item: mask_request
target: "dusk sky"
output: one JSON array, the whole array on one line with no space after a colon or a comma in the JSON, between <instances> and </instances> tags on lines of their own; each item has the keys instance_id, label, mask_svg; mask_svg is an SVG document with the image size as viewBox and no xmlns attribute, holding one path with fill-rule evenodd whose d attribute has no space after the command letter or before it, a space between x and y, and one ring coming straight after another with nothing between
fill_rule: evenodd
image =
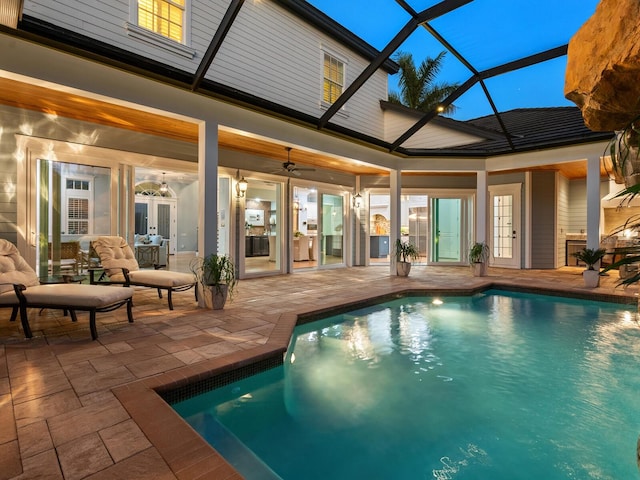
<instances>
[{"instance_id":1,"label":"dusk sky","mask_svg":"<svg viewBox=\"0 0 640 480\"><path fill-rule=\"evenodd\" d=\"M583 23L594 13L598 0L476 0L430 22L432 26L479 71L498 66L516 59L566 44ZM566 57L561 57L538 65L489 79L485 82L499 111L532 107L573 106L563 95ZM307 0L313 5L379 50L383 49L411 17L393 0ZM476 85L455 102L457 110L453 117L462 120L492 114L491 108L480 86ZM420 26L398 50L412 52L416 65L427 57L434 57L445 48ZM443 81L462 83L471 77L471 72L449 53L439 79ZM419 12L440 2L436 0L407 0L412 8ZM388 83L392 90L397 89L395 77L391 76Z\"/></svg>"}]
</instances>

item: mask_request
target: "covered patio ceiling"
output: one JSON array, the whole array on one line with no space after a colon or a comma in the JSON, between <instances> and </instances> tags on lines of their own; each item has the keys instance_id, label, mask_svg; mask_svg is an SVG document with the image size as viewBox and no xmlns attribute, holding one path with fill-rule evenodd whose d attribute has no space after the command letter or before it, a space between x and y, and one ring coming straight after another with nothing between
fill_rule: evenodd
<instances>
[{"instance_id":1,"label":"covered patio ceiling","mask_svg":"<svg viewBox=\"0 0 640 480\"><path fill-rule=\"evenodd\" d=\"M0 77L0 104L88 122L109 127L120 128L141 133L163 137L182 142L198 144L198 127L195 123L150 113L45 87ZM283 145L233 131L220 130L219 135L220 148L252 154L283 162L287 160L287 153ZM293 148L291 152L291 160L298 164L311 166L359 175L388 175L387 170L369 165L359 164L335 157ZM557 170L570 179L586 177L586 161L573 162L547 165L534 168L540 170ZM414 172L409 175L421 175ZM607 174L602 170L602 176Z\"/></svg>"}]
</instances>

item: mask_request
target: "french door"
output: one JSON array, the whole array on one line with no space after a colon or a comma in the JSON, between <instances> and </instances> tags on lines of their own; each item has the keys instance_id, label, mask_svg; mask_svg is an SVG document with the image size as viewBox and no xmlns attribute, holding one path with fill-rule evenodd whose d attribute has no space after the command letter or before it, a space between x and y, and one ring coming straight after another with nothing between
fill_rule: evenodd
<instances>
[{"instance_id":1,"label":"french door","mask_svg":"<svg viewBox=\"0 0 640 480\"><path fill-rule=\"evenodd\" d=\"M169 254L176 254L177 235L176 228L177 224L176 219L177 204L175 198L170 198L136 195L135 208L135 233L139 234L160 235L164 238L169 239Z\"/></svg>"},{"instance_id":2,"label":"french door","mask_svg":"<svg viewBox=\"0 0 640 480\"><path fill-rule=\"evenodd\" d=\"M498 267L511 268L520 268L521 264L520 243L521 207L521 184L489 186L490 212L490 228L491 264Z\"/></svg>"},{"instance_id":3,"label":"french door","mask_svg":"<svg viewBox=\"0 0 640 480\"><path fill-rule=\"evenodd\" d=\"M431 197L431 251L430 262L435 263L462 263L463 236L462 233L464 227L463 222L463 200L460 198L445 198Z\"/></svg>"}]
</instances>

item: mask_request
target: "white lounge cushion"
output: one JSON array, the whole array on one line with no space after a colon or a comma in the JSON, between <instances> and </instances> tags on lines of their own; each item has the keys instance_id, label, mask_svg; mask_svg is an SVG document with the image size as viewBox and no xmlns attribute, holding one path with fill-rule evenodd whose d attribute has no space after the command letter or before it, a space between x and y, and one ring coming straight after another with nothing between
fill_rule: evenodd
<instances>
[{"instance_id":1,"label":"white lounge cushion","mask_svg":"<svg viewBox=\"0 0 640 480\"><path fill-rule=\"evenodd\" d=\"M129 273L129 277L132 283L141 284L166 288L172 287L174 288L182 286L194 284L196 280L193 274L169 271L165 270L138 270ZM124 281L124 276L121 280Z\"/></svg>"},{"instance_id":2,"label":"white lounge cushion","mask_svg":"<svg viewBox=\"0 0 640 480\"><path fill-rule=\"evenodd\" d=\"M131 287L116 287L93 285L71 284L54 284L52 285L41 285L29 287L22 292L27 300L27 304L39 305L58 306L62 308L76 308L81 309L100 308L120 302L132 297L135 290Z\"/></svg>"}]
</instances>

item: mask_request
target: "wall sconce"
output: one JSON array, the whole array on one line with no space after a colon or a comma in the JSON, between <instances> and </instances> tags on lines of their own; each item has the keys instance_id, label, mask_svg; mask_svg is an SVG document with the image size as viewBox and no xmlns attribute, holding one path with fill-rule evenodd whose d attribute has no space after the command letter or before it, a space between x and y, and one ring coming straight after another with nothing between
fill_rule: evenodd
<instances>
[{"instance_id":1,"label":"wall sconce","mask_svg":"<svg viewBox=\"0 0 640 480\"><path fill-rule=\"evenodd\" d=\"M165 172L163 172L162 182L159 188L159 190L160 194L164 196L167 192L168 194L168 185L165 180Z\"/></svg>"},{"instance_id":2,"label":"wall sconce","mask_svg":"<svg viewBox=\"0 0 640 480\"><path fill-rule=\"evenodd\" d=\"M354 208L359 209L362 205L362 197L360 193L356 193L353 198L353 204Z\"/></svg>"},{"instance_id":3,"label":"wall sconce","mask_svg":"<svg viewBox=\"0 0 640 480\"><path fill-rule=\"evenodd\" d=\"M248 187L248 183L245 179L244 177L240 178L239 170L237 170L237 174L236 177L237 181L236 186L236 193L238 198L240 198L244 197Z\"/></svg>"}]
</instances>

